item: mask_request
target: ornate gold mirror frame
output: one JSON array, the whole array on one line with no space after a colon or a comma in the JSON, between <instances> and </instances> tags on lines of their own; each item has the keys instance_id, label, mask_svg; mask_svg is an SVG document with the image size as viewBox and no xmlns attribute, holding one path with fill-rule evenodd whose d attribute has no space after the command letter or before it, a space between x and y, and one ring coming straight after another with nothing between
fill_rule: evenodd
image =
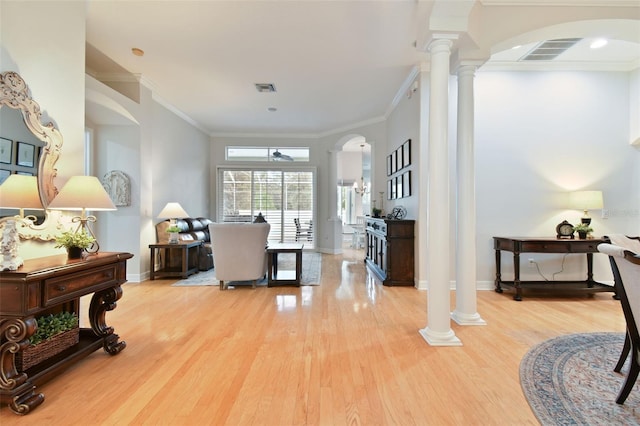
<instances>
[{"instance_id":1,"label":"ornate gold mirror frame","mask_svg":"<svg viewBox=\"0 0 640 426\"><path fill-rule=\"evenodd\" d=\"M57 174L55 165L60 155L63 141L62 136L53 123L42 124L41 119L42 113L39 105L32 98L27 85L17 72L10 72L0 73L0 109L4 106L20 111L24 122L31 133L44 143L39 160L37 180L40 199L45 210L45 221L38 226L25 220L18 228L20 237L26 239L34 239L49 241L54 239L53 225L50 211L45 209L58 193L53 181ZM0 218L0 227L8 220L13 217Z\"/></svg>"}]
</instances>

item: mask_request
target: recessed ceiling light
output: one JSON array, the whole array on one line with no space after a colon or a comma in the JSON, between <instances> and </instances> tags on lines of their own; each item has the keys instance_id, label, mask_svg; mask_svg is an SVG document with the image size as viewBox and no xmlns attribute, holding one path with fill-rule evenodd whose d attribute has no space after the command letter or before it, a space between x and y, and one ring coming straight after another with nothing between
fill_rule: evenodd
<instances>
[{"instance_id":1,"label":"recessed ceiling light","mask_svg":"<svg viewBox=\"0 0 640 426\"><path fill-rule=\"evenodd\" d=\"M270 112L276 112L277 110L277 108L275 107L269 107L266 109Z\"/></svg>"},{"instance_id":2,"label":"recessed ceiling light","mask_svg":"<svg viewBox=\"0 0 640 426\"><path fill-rule=\"evenodd\" d=\"M595 40L591 43L590 48L595 49L597 49L605 46L609 42L605 39L601 38Z\"/></svg>"},{"instance_id":3,"label":"recessed ceiling light","mask_svg":"<svg viewBox=\"0 0 640 426\"><path fill-rule=\"evenodd\" d=\"M144 51L141 49L135 47L131 49L133 54L136 56L142 57L144 55Z\"/></svg>"}]
</instances>

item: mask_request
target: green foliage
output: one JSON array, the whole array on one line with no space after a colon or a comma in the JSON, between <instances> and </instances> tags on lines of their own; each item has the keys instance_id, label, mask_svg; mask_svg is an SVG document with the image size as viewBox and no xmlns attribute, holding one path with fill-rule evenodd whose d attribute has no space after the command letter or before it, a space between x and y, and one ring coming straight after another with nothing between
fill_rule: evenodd
<instances>
[{"instance_id":1,"label":"green foliage","mask_svg":"<svg viewBox=\"0 0 640 426\"><path fill-rule=\"evenodd\" d=\"M171 233L179 233L181 229L177 226L173 225L175 226L171 226L166 229L166 232Z\"/></svg>"},{"instance_id":2,"label":"green foliage","mask_svg":"<svg viewBox=\"0 0 640 426\"><path fill-rule=\"evenodd\" d=\"M593 232L593 229L587 224L581 223L574 226L573 229L576 232L587 232L585 233Z\"/></svg>"},{"instance_id":3,"label":"green foliage","mask_svg":"<svg viewBox=\"0 0 640 426\"><path fill-rule=\"evenodd\" d=\"M76 232L68 231L63 232L62 234L56 237L56 244L55 248L59 248L62 247L66 248L73 247L78 247L84 249L88 248L90 246L95 242L95 238L90 235L83 229Z\"/></svg>"},{"instance_id":4,"label":"green foliage","mask_svg":"<svg viewBox=\"0 0 640 426\"><path fill-rule=\"evenodd\" d=\"M58 334L72 329L78 326L78 318L75 314L68 312L63 312L56 314L52 314L40 317L37 320L37 331L29 338L31 345L36 345Z\"/></svg>"}]
</instances>

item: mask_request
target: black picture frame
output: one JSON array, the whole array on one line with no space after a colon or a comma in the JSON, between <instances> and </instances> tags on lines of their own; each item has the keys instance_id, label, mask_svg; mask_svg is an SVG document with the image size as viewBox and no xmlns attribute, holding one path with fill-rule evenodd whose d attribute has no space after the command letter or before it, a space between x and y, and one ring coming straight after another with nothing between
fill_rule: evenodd
<instances>
[{"instance_id":1,"label":"black picture frame","mask_svg":"<svg viewBox=\"0 0 640 426\"><path fill-rule=\"evenodd\" d=\"M393 151L391 155L391 168L392 174L396 173L398 169L397 168L397 151Z\"/></svg>"},{"instance_id":2,"label":"black picture frame","mask_svg":"<svg viewBox=\"0 0 640 426\"><path fill-rule=\"evenodd\" d=\"M0 184L1 184L9 177L11 173L9 170L1 169L0 170Z\"/></svg>"},{"instance_id":3,"label":"black picture frame","mask_svg":"<svg viewBox=\"0 0 640 426\"><path fill-rule=\"evenodd\" d=\"M391 155L388 155L387 158L387 176L391 176L392 172L391 157Z\"/></svg>"},{"instance_id":4,"label":"black picture frame","mask_svg":"<svg viewBox=\"0 0 640 426\"><path fill-rule=\"evenodd\" d=\"M17 153L16 164L20 166L30 167L34 167L35 149L35 145L23 142L17 142Z\"/></svg>"},{"instance_id":5,"label":"black picture frame","mask_svg":"<svg viewBox=\"0 0 640 426\"><path fill-rule=\"evenodd\" d=\"M403 182L402 175L396 177L396 198L401 199L399 198L403 198Z\"/></svg>"},{"instance_id":6,"label":"black picture frame","mask_svg":"<svg viewBox=\"0 0 640 426\"><path fill-rule=\"evenodd\" d=\"M403 197L409 197L412 195L411 192L411 171L409 170L402 175L403 182L402 186L403 190Z\"/></svg>"},{"instance_id":7,"label":"black picture frame","mask_svg":"<svg viewBox=\"0 0 640 426\"><path fill-rule=\"evenodd\" d=\"M411 165L411 139L407 139L402 146L402 148L403 168L408 167Z\"/></svg>"},{"instance_id":8,"label":"black picture frame","mask_svg":"<svg viewBox=\"0 0 640 426\"><path fill-rule=\"evenodd\" d=\"M15 174L20 175L30 176L34 176L34 173L25 171L16 171Z\"/></svg>"},{"instance_id":9,"label":"black picture frame","mask_svg":"<svg viewBox=\"0 0 640 426\"><path fill-rule=\"evenodd\" d=\"M387 182L387 198L388 200L392 200L392 179L389 179Z\"/></svg>"},{"instance_id":10,"label":"black picture frame","mask_svg":"<svg viewBox=\"0 0 640 426\"><path fill-rule=\"evenodd\" d=\"M13 144L12 140L6 138L0 137L0 163L8 164L12 164L12 156L13 150L12 148Z\"/></svg>"}]
</instances>

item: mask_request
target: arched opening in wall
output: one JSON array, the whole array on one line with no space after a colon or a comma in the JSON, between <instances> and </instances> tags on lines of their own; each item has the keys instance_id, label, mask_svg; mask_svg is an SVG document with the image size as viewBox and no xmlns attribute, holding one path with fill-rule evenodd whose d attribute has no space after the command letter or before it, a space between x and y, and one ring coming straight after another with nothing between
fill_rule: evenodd
<instances>
[{"instance_id":1,"label":"arched opening in wall","mask_svg":"<svg viewBox=\"0 0 640 426\"><path fill-rule=\"evenodd\" d=\"M341 150L338 154L337 181L337 215L341 218L343 234L343 244L358 249L364 248L364 217L370 214L372 206L372 173L371 146L362 135L353 135L342 140Z\"/></svg>"}]
</instances>

